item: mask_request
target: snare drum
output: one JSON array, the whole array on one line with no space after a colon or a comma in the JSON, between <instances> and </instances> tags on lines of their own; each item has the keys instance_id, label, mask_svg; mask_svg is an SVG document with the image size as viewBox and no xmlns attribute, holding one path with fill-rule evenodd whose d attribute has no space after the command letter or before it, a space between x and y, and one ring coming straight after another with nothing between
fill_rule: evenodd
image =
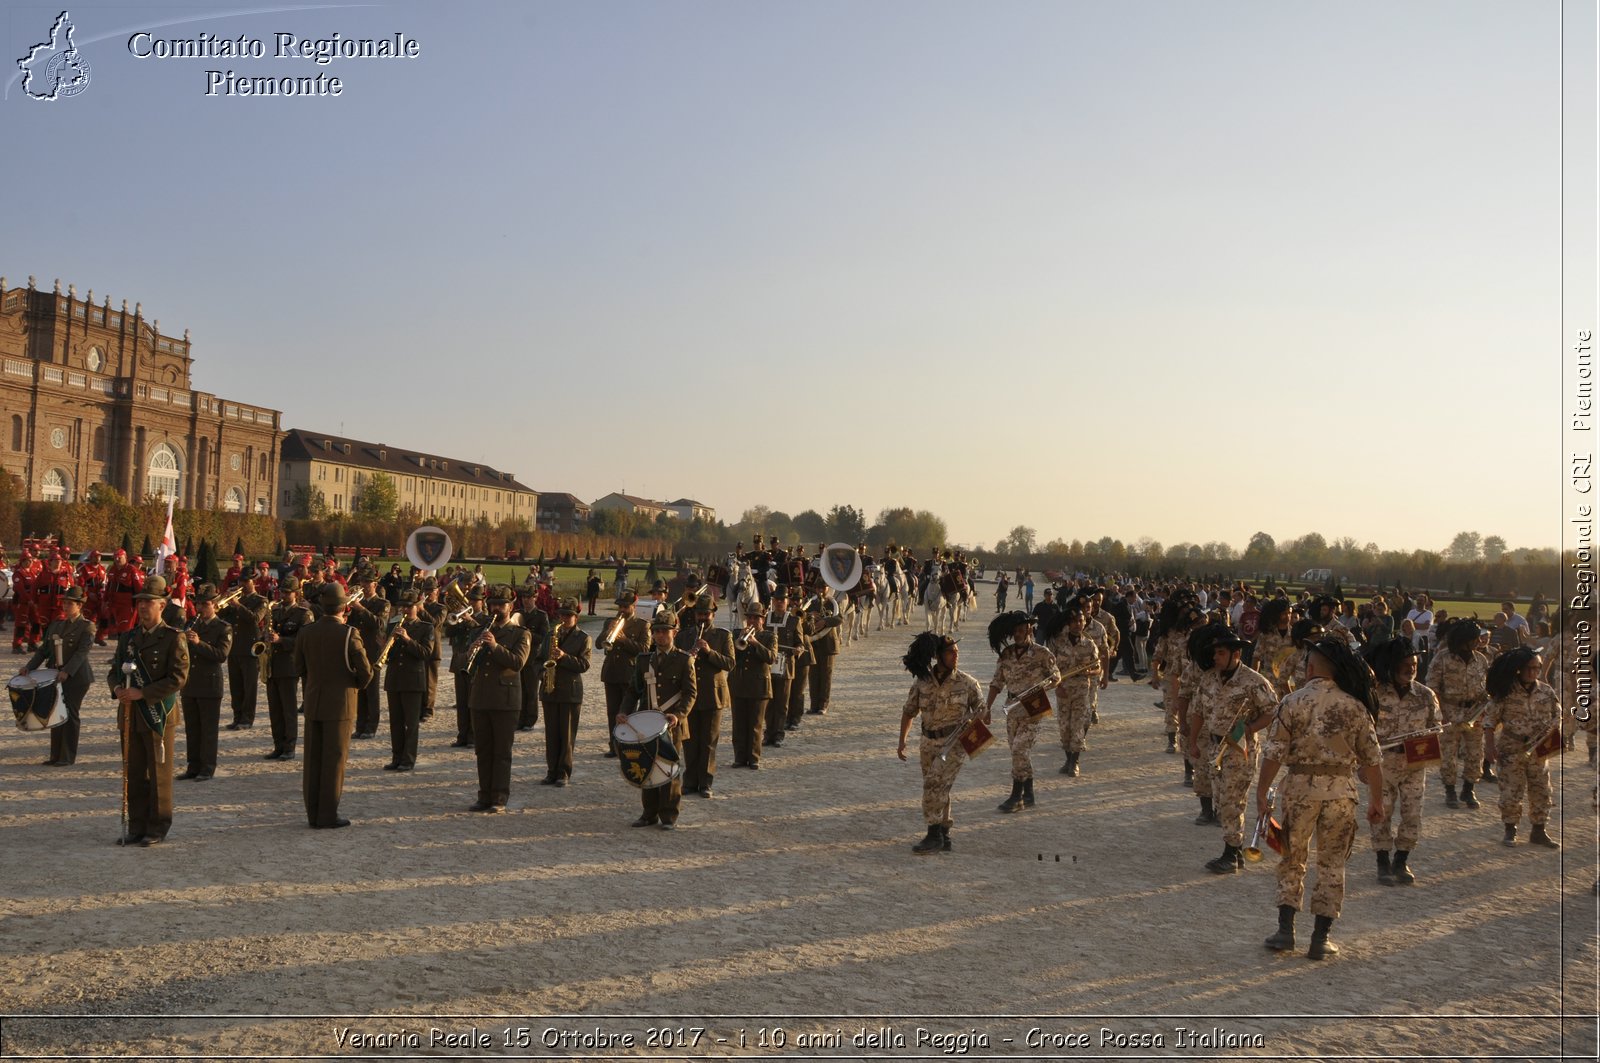
<instances>
[{"instance_id":1,"label":"snare drum","mask_svg":"<svg viewBox=\"0 0 1600 1063\"><path fill-rule=\"evenodd\" d=\"M969 758L973 757L984 750L993 740L993 734L981 719L972 719L960 733L957 740Z\"/></svg>"},{"instance_id":2,"label":"snare drum","mask_svg":"<svg viewBox=\"0 0 1600 1063\"><path fill-rule=\"evenodd\" d=\"M613 728L619 754L618 759L625 781L636 788L647 789L665 786L680 778L683 772L679 751L673 742L666 714L652 710L643 710L628 715L624 721Z\"/></svg>"},{"instance_id":3,"label":"snare drum","mask_svg":"<svg viewBox=\"0 0 1600 1063\"><path fill-rule=\"evenodd\" d=\"M68 720L66 706L60 697L57 669L37 669L8 679L7 686L18 729L26 731L39 731L59 726Z\"/></svg>"}]
</instances>

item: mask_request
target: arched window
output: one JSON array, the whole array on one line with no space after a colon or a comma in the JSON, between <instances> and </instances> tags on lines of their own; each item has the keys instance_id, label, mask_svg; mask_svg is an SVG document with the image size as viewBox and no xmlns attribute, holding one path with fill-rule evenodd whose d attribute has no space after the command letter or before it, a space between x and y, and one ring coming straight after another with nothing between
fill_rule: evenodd
<instances>
[{"instance_id":1,"label":"arched window","mask_svg":"<svg viewBox=\"0 0 1600 1063\"><path fill-rule=\"evenodd\" d=\"M243 495L239 487L231 487L225 494L222 507L226 512L233 513L242 512L244 504Z\"/></svg>"},{"instance_id":2,"label":"arched window","mask_svg":"<svg viewBox=\"0 0 1600 1063\"><path fill-rule=\"evenodd\" d=\"M171 498L178 501L181 478L180 464L177 452L170 444L163 443L156 446L152 451L148 469L147 486L147 494L163 499Z\"/></svg>"},{"instance_id":3,"label":"arched window","mask_svg":"<svg viewBox=\"0 0 1600 1063\"><path fill-rule=\"evenodd\" d=\"M20 451L24 449L23 439L24 435L24 421L20 415L13 415L11 419L11 450Z\"/></svg>"},{"instance_id":4,"label":"arched window","mask_svg":"<svg viewBox=\"0 0 1600 1063\"><path fill-rule=\"evenodd\" d=\"M92 460L104 462L106 458L106 439L104 427L95 427L92 439Z\"/></svg>"},{"instance_id":5,"label":"arched window","mask_svg":"<svg viewBox=\"0 0 1600 1063\"><path fill-rule=\"evenodd\" d=\"M63 502L68 500L70 492L65 474L60 469L51 469L44 475L41 486L41 497L44 502Z\"/></svg>"}]
</instances>

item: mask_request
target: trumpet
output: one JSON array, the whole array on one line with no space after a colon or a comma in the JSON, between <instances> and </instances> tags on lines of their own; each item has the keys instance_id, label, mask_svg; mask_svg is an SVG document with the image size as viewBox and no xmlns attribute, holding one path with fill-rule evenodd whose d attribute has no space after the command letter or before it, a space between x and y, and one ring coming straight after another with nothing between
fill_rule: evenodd
<instances>
[{"instance_id":1,"label":"trumpet","mask_svg":"<svg viewBox=\"0 0 1600 1063\"><path fill-rule=\"evenodd\" d=\"M746 649L757 632L756 626L752 624L744 627L736 638L736 648L740 650Z\"/></svg>"},{"instance_id":2,"label":"trumpet","mask_svg":"<svg viewBox=\"0 0 1600 1063\"><path fill-rule=\"evenodd\" d=\"M601 648L609 650L616 637L620 632L627 618L618 615L606 630L599 642Z\"/></svg>"},{"instance_id":3,"label":"trumpet","mask_svg":"<svg viewBox=\"0 0 1600 1063\"><path fill-rule=\"evenodd\" d=\"M1259 862L1263 859L1264 855L1259 845L1264 833L1270 838L1274 825L1271 819L1271 809L1276 795L1276 785L1272 785L1267 792L1268 811L1259 816L1250 843L1242 850L1245 860L1252 863Z\"/></svg>"}]
</instances>

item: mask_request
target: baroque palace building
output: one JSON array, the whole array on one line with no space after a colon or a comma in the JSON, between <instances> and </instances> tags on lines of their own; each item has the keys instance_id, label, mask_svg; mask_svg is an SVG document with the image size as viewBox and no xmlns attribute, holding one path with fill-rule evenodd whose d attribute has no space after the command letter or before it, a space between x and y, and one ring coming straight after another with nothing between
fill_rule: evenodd
<instances>
[{"instance_id":1,"label":"baroque palace building","mask_svg":"<svg viewBox=\"0 0 1600 1063\"><path fill-rule=\"evenodd\" d=\"M31 276L26 287L8 287L0 276L0 466L22 480L28 500L82 502L93 484L108 484L133 503L147 497L172 498L178 507L274 514L282 440L280 412L192 390L189 331L179 339L161 332L158 321L145 319L140 304L113 309L109 296L96 306L92 290L82 299L71 284L64 295L58 280L50 293L37 289Z\"/></svg>"},{"instance_id":2,"label":"baroque palace building","mask_svg":"<svg viewBox=\"0 0 1600 1063\"><path fill-rule=\"evenodd\" d=\"M508 473L474 462L428 454L399 447L299 429L290 430L283 444L278 509L287 518L307 517L311 494L319 492L329 513L352 514L359 496L377 474L387 475L395 488L398 507L424 519L466 524L484 520L495 526L508 519L522 519L531 530L538 519L538 494Z\"/></svg>"}]
</instances>

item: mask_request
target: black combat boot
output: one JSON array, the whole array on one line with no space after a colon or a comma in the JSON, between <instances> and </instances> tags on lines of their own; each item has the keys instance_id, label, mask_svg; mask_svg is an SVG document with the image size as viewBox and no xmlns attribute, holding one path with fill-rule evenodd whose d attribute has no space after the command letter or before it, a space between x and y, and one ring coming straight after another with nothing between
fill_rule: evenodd
<instances>
[{"instance_id":1,"label":"black combat boot","mask_svg":"<svg viewBox=\"0 0 1600 1063\"><path fill-rule=\"evenodd\" d=\"M1079 752L1072 752L1067 754L1067 766L1066 774L1070 777L1077 777L1079 774Z\"/></svg>"},{"instance_id":2,"label":"black combat boot","mask_svg":"<svg viewBox=\"0 0 1600 1063\"><path fill-rule=\"evenodd\" d=\"M1529 838L1529 843L1552 849L1560 849L1560 844L1549 836L1546 831L1546 825L1542 823L1534 823L1532 827L1532 831Z\"/></svg>"},{"instance_id":3,"label":"black combat boot","mask_svg":"<svg viewBox=\"0 0 1600 1063\"><path fill-rule=\"evenodd\" d=\"M1391 869L1390 856L1388 850L1377 850L1376 857L1378 872L1378 882L1383 885L1395 885L1395 879Z\"/></svg>"},{"instance_id":4,"label":"black combat boot","mask_svg":"<svg viewBox=\"0 0 1600 1063\"><path fill-rule=\"evenodd\" d=\"M1217 823L1218 819L1215 812L1212 798L1208 796L1203 796L1199 798L1201 806L1201 813L1194 821L1195 825L1205 825Z\"/></svg>"},{"instance_id":5,"label":"black combat boot","mask_svg":"<svg viewBox=\"0 0 1600 1063\"><path fill-rule=\"evenodd\" d=\"M942 825L939 827L942 852L952 852L952 847L950 837L950 827Z\"/></svg>"},{"instance_id":6,"label":"black combat boot","mask_svg":"<svg viewBox=\"0 0 1600 1063\"><path fill-rule=\"evenodd\" d=\"M1461 788L1461 804L1470 809L1476 809L1480 807L1480 803L1475 796L1474 791L1474 783L1470 781L1463 781Z\"/></svg>"},{"instance_id":7,"label":"black combat boot","mask_svg":"<svg viewBox=\"0 0 1600 1063\"><path fill-rule=\"evenodd\" d=\"M1499 779L1493 772L1491 761L1485 760L1483 763L1481 780L1487 783L1494 783L1498 785Z\"/></svg>"},{"instance_id":8,"label":"black combat boot","mask_svg":"<svg viewBox=\"0 0 1600 1063\"><path fill-rule=\"evenodd\" d=\"M1328 936L1334 921L1334 917L1319 915L1315 917L1314 931L1309 948L1308 957L1314 960L1321 960L1338 954L1339 950L1338 946L1329 940Z\"/></svg>"},{"instance_id":9,"label":"black combat boot","mask_svg":"<svg viewBox=\"0 0 1600 1063\"><path fill-rule=\"evenodd\" d=\"M1181 785L1185 788L1192 788L1193 784L1193 764L1186 759L1184 766L1184 777Z\"/></svg>"},{"instance_id":10,"label":"black combat boot","mask_svg":"<svg viewBox=\"0 0 1600 1063\"><path fill-rule=\"evenodd\" d=\"M941 851L944 845L941 829L938 825L930 825L924 838L912 847L913 854L922 855L927 855Z\"/></svg>"},{"instance_id":11,"label":"black combat boot","mask_svg":"<svg viewBox=\"0 0 1600 1063\"><path fill-rule=\"evenodd\" d=\"M1205 867L1210 871L1216 874L1233 874L1242 869L1243 863L1242 852L1240 848L1225 843L1224 851L1220 856L1206 863Z\"/></svg>"},{"instance_id":12,"label":"black combat boot","mask_svg":"<svg viewBox=\"0 0 1600 1063\"><path fill-rule=\"evenodd\" d=\"M998 810L1004 813L1012 813L1023 807L1023 799L1024 785L1022 780L1013 778L1010 796L998 806Z\"/></svg>"},{"instance_id":13,"label":"black combat boot","mask_svg":"<svg viewBox=\"0 0 1600 1063\"><path fill-rule=\"evenodd\" d=\"M1410 851L1396 850L1392 867L1394 882L1400 885L1413 885L1417 878L1407 864Z\"/></svg>"},{"instance_id":14,"label":"black combat boot","mask_svg":"<svg viewBox=\"0 0 1600 1063\"><path fill-rule=\"evenodd\" d=\"M1296 911L1294 907L1289 905L1278 905L1278 929L1276 933L1265 940L1265 947L1277 951L1284 951L1291 950L1295 947L1294 926Z\"/></svg>"},{"instance_id":15,"label":"black combat boot","mask_svg":"<svg viewBox=\"0 0 1600 1063\"><path fill-rule=\"evenodd\" d=\"M1178 751L1175 731L1166 734L1167 740L1167 747L1166 752L1169 754L1176 754Z\"/></svg>"},{"instance_id":16,"label":"black combat boot","mask_svg":"<svg viewBox=\"0 0 1600 1063\"><path fill-rule=\"evenodd\" d=\"M1024 809L1033 807L1035 803L1034 790L1034 779L1030 777L1023 781L1023 791L1022 800Z\"/></svg>"},{"instance_id":17,"label":"black combat boot","mask_svg":"<svg viewBox=\"0 0 1600 1063\"><path fill-rule=\"evenodd\" d=\"M1460 802L1457 795L1457 791L1454 784L1445 784L1445 803L1448 809L1456 809L1460 807Z\"/></svg>"},{"instance_id":18,"label":"black combat boot","mask_svg":"<svg viewBox=\"0 0 1600 1063\"><path fill-rule=\"evenodd\" d=\"M1504 831L1503 844L1509 847L1516 846L1517 824L1504 824Z\"/></svg>"}]
</instances>

